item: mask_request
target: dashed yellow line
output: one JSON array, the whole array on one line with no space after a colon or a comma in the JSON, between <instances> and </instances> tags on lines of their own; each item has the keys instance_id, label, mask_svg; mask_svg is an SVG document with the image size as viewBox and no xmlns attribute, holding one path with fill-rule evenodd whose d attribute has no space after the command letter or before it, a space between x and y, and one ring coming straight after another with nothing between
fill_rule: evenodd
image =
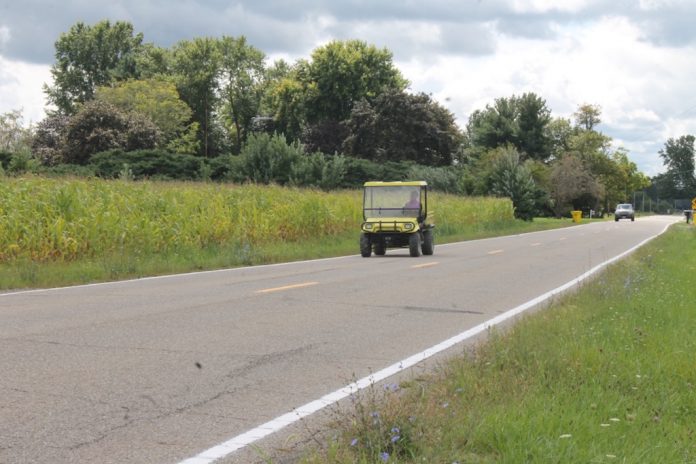
<instances>
[{"instance_id":1,"label":"dashed yellow line","mask_svg":"<svg viewBox=\"0 0 696 464\"><path fill-rule=\"evenodd\" d=\"M411 268L415 269L432 267L437 265L440 263L438 262L430 262L426 263L414 265L412 265Z\"/></svg>"},{"instance_id":2,"label":"dashed yellow line","mask_svg":"<svg viewBox=\"0 0 696 464\"><path fill-rule=\"evenodd\" d=\"M536 243L532 243L530 246L534 247L542 245L542 243L540 242L534 242Z\"/></svg>"},{"instance_id":3,"label":"dashed yellow line","mask_svg":"<svg viewBox=\"0 0 696 464\"><path fill-rule=\"evenodd\" d=\"M316 285L320 282L306 282L302 283L284 286L278 287L259 290L254 293L260 294L269 293L287 290L307 287Z\"/></svg>"},{"instance_id":4,"label":"dashed yellow line","mask_svg":"<svg viewBox=\"0 0 696 464\"><path fill-rule=\"evenodd\" d=\"M505 251L503 249L499 249L497 250L493 250L488 252L487 254L492 255L502 253Z\"/></svg>"},{"instance_id":5,"label":"dashed yellow line","mask_svg":"<svg viewBox=\"0 0 696 464\"><path fill-rule=\"evenodd\" d=\"M562 241L567 240L567 237L563 237L559 238L559 241Z\"/></svg>"}]
</instances>

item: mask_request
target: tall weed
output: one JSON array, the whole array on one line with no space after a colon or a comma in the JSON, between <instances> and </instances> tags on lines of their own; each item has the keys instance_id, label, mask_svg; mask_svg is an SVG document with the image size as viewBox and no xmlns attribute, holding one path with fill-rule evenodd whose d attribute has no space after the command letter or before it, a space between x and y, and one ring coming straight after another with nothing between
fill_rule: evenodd
<instances>
[{"instance_id":1,"label":"tall weed","mask_svg":"<svg viewBox=\"0 0 696 464\"><path fill-rule=\"evenodd\" d=\"M325 192L317 190L270 186L197 183L184 183L90 179L25 178L4 178L0 184L0 263L20 259L38 262L75 260L119 253L149 254L174 252L182 248L200 248L236 244L252 246L282 241L301 241L341 235L351 231L358 233L362 215L362 199L360 190ZM445 234L503 220L512 221L512 206L508 200L487 198L473 199L433 193L429 202L436 212L435 218L437 226Z\"/></svg>"}]
</instances>

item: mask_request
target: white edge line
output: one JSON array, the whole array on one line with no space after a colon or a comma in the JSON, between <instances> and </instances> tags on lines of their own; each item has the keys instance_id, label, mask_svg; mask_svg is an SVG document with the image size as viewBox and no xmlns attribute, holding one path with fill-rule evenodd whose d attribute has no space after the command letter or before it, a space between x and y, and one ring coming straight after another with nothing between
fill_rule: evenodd
<instances>
[{"instance_id":1,"label":"white edge line","mask_svg":"<svg viewBox=\"0 0 696 464\"><path fill-rule=\"evenodd\" d=\"M636 250L666 231L671 224L667 224L662 231L618 255L598 265L576 278L552 290L465 331L436 345L345 386L318 399L308 403L261 425L202 452L195 456L180 462L179 464L208 464L227 456L310 415L345 398L354 393L411 367L463 341L481 333L577 285L602 269Z\"/></svg>"}]
</instances>

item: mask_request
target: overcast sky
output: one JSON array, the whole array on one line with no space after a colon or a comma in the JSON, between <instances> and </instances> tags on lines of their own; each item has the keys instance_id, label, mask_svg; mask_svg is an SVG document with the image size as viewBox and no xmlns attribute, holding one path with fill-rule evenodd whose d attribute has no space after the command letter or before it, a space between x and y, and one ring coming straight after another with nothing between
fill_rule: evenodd
<instances>
[{"instance_id":1,"label":"overcast sky","mask_svg":"<svg viewBox=\"0 0 696 464\"><path fill-rule=\"evenodd\" d=\"M266 53L270 60L308 58L313 49L333 39L360 39L392 51L396 65L411 83L411 91L429 93L454 114L462 128L471 113L498 98L533 92L545 99L554 116L569 117L583 102L601 106L603 123L597 128L614 139L615 147L623 146L642 171L651 176L664 170L658 152L668 138L696 133L696 0L431 0L427 1L343 0L259 0L237 1L213 0L0 0L0 113L22 108L26 123L43 119L45 102L41 86L50 82L55 40L79 20L91 24L103 19L130 21L145 40L167 48L182 39L206 36L245 35L250 43Z\"/></svg>"}]
</instances>

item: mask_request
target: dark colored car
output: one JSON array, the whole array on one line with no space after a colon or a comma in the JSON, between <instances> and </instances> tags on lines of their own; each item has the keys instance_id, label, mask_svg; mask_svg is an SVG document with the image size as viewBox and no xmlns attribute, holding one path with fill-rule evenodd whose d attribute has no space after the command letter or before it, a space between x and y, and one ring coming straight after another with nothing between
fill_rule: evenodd
<instances>
[{"instance_id":1,"label":"dark colored car","mask_svg":"<svg viewBox=\"0 0 696 464\"><path fill-rule=\"evenodd\" d=\"M635 213L632 204L618 204L615 211L615 221L619 221L619 219L629 219L634 222L635 218Z\"/></svg>"}]
</instances>

